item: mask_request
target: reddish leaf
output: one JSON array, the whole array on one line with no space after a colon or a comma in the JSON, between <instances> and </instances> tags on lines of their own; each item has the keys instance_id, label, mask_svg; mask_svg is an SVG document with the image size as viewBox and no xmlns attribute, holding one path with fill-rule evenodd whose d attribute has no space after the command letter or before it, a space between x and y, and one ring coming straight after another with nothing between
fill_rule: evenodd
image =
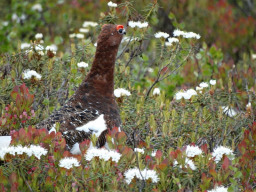
<instances>
[{"instance_id":1,"label":"reddish leaf","mask_svg":"<svg viewBox=\"0 0 256 192\"><path fill-rule=\"evenodd\" d=\"M223 165L222 163L222 167L225 171L228 167L229 165L229 160L227 156L224 156Z\"/></svg>"}]
</instances>

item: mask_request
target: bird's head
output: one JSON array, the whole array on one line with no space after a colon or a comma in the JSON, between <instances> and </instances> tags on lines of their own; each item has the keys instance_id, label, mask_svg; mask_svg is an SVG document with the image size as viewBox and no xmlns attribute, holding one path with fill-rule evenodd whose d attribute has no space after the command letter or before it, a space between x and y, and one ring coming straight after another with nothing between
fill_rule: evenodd
<instances>
[{"instance_id":1,"label":"bird's head","mask_svg":"<svg viewBox=\"0 0 256 192\"><path fill-rule=\"evenodd\" d=\"M106 49L112 47L118 47L121 42L123 35L126 34L125 30L123 26L123 25L105 24L102 27L100 34L98 38L97 46L104 46L103 49Z\"/></svg>"}]
</instances>

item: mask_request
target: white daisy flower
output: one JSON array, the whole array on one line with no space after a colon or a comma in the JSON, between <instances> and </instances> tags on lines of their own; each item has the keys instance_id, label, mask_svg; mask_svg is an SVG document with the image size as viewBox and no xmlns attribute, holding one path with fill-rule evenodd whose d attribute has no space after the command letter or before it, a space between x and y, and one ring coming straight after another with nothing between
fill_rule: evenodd
<instances>
[{"instance_id":1,"label":"white daisy flower","mask_svg":"<svg viewBox=\"0 0 256 192\"><path fill-rule=\"evenodd\" d=\"M88 67L88 63L83 62L79 62L78 64L77 62L77 66L81 68L87 68Z\"/></svg>"},{"instance_id":2,"label":"white daisy flower","mask_svg":"<svg viewBox=\"0 0 256 192\"><path fill-rule=\"evenodd\" d=\"M130 184L134 177L136 177L138 179L142 180L146 180L151 179L153 183L157 183L159 180L159 178L156 172L157 171L146 169L140 171L138 168L134 168L127 170L124 174L126 183L129 184Z\"/></svg>"},{"instance_id":3,"label":"white daisy flower","mask_svg":"<svg viewBox=\"0 0 256 192\"><path fill-rule=\"evenodd\" d=\"M35 36L36 39L42 39L43 38L43 34L41 33L37 33Z\"/></svg>"},{"instance_id":4,"label":"white daisy flower","mask_svg":"<svg viewBox=\"0 0 256 192\"><path fill-rule=\"evenodd\" d=\"M174 97L175 97L176 100L179 100L183 98L187 100L191 98L193 95L197 95L197 93L194 89L190 89L186 91L180 91L176 93Z\"/></svg>"},{"instance_id":5,"label":"white daisy flower","mask_svg":"<svg viewBox=\"0 0 256 192\"><path fill-rule=\"evenodd\" d=\"M42 10L42 5L40 4L36 4L34 5L33 5L31 9L35 11L42 12L43 8Z\"/></svg>"},{"instance_id":6,"label":"white daisy flower","mask_svg":"<svg viewBox=\"0 0 256 192\"><path fill-rule=\"evenodd\" d=\"M32 77L33 76L40 80L42 76L35 71L33 70L28 69L23 72L24 78L25 79L31 79Z\"/></svg>"},{"instance_id":7,"label":"white daisy flower","mask_svg":"<svg viewBox=\"0 0 256 192\"><path fill-rule=\"evenodd\" d=\"M210 82L208 82L212 85L215 85L216 84L216 80L210 80Z\"/></svg>"},{"instance_id":8,"label":"white daisy flower","mask_svg":"<svg viewBox=\"0 0 256 192\"><path fill-rule=\"evenodd\" d=\"M193 32L188 32L182 31L178 29L176 29L175 31L174 29L173 35L176 36L183 36L185 38L193 38L200 39L201 36L200 35Z\"/></svg>"},{"instance_id":9,"label":"white daisy flower","mask_svg":"<svg viewBox=\"0 0 256 192\"><path fill-rule=\"evenodd\" d=\"M53 52L55 55L58 49L58 47L54 44L51 45L47 46L45 49L48 51L49 50Z\"/></svg>"},{"instance_id":10,"label":"white daisy flower","mask_svg":"<svg viewBox=\"0 0 256 192\"><path fill-rule=\"evenodd\" d=\"M156 34L155 32L155 36L154 34L155 38L159 38L163 37L164 38L168 38L169 36L170 35L164 32L157 32Z\"/></svg>"},{"instance_id":11,"label":"white daisy flower","mask_svg":"<svg viewBox=\"0 0 256 192\"><path fill-rule=\"evenodd\" d=\"M153 93L153 95L160 95L160 89L158 88L154 88Z\"/></svg>"},{"instance_id":12,"label":"white daisy flower","mask_svg":"<svg viewBox=\"0 0 256 192\"><path fill-rule=\"evenodd\" d=\"M79 167L80 165L77 159L73 157L67 157L62 159L61 158L59 165L59 166L64 168L69 169L73 167Z\"/></svg>"},{"instance_id":13,"label":"white daisy flower","mask_svg":"<svg viewBox=\"0 0 256 192\"><path fill-rule=\"evenodd\" d=\"M117 88L119 89L115 89L114 92L115 97L128 96L132 95L131 94L128 90L121 88Z\"/></svg>"},{"instance_id":14,"label":"white daisy flower","mask_svg":"<svg viewBox=\"0 0 256 192\"><path fill-rule=\"evenodd\" d=\"M212 154L212 158L213 157L215 158L215 162L218 163L222 158L224 154L228 156L231 161L234 157L233 150L232 150L229 148L222 146L218 146L220 147L215 148Z\"/></svg>"},{"instance_id":15,"label":"white daisy flower","mask_svg":"<svg viewBox=\"0 0 256 192\"><path fill-rule=\"evenodd\" d=\"M109 3L108 1L108 6L111 7L115 7L113 8L117 7L117 4L112 2L111 0Z\"/></svg>"},{"instance_id":16,"label":"white daisy flower","mask_svg":"<svg viewBox=\"0 0 256 192\"><path fill-rule=\"evenodd\" d=\"M187 157L192 157L202 154L202 150L197 146L193 146L189 145L186 147L186 153Z\"/></svg>"}]
</instances>

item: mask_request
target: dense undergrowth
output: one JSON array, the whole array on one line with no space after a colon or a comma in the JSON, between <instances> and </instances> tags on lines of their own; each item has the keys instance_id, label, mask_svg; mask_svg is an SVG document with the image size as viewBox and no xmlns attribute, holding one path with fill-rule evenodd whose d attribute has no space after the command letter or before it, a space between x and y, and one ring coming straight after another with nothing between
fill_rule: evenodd
<instances>
[{"instance_id":1,"label":"dense undergrowth","mask_svg":"<svg viewBox=\"0 0 256 192\"><path fill-rule=\"evenodd\" d=\"M60 24L60 33L54 37L50 32L56 30L48 17L57 7L51 3L47 9L33 10L25 23L14 21L16 34L20 41L11 42L9 49L13 49L13 53L2 53L0 61L0 108L1 112L0 123L0 135L11 135L13 148L0 151L1 164L0 169L0 191L159 191L204 191L223 186L230 191L255 191L256 126L255 119L255 82L256 60L246 54L237 63L225 61L223 52L216 46L210 46L194 38L177 37L179 42L168 46L166 38L158 38L154 37L158 6L155 2L150 4L138 18L134 17L136 12L129 0L116 8L110 6L108 12L100 14L99 25L86 27L84 37L78 32L83 23L76 22L67 35ZM128 38L124 39L120 46L116 62L115 79L115 88L123 88L131 92L131 96L122 96L117 98L122 121L122 132L118 132L116 128L109 132L108 141L109 148L114 151L89 151L89 140L80 144L82 155L73 155L65 150L65 142L60 133L49 133L45 130L37 130L32 127L62 105L74 92L90 69L96 48L94 44L100 29L100 24L126 22L132 19L150 23L148 27L127 27ZM36 38L28 26L42 31L43 37ZM35 71L34 76L27 77L27 69ZM181 24L175 23L175 29L187 29ZM26 38L22 38L23 30L30 30ZM39 28L44 21L50 30ZM21 7L26 6L32 8L32 4L16 4ZM27 49L21 49L27 39ZM53 46L45 48L53 43L57 45L58 49ZM35 21L36 17L45 19ZM91 141L96 142L94 136ZM83 62L87 62L88 68ZM63 15L65 20L68 16Z\"/></svg>"}]
</instances>

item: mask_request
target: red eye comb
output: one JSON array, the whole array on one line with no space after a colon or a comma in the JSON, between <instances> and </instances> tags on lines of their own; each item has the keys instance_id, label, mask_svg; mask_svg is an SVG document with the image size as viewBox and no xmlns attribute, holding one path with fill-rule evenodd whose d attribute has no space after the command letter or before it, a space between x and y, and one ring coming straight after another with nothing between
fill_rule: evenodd
<instances>
[{"instance_id":1,"label":"red eye comb","mask_svg":"<svg viewBox=\"0 0 256 192\"><path fill-rule=\"evenodd\" d=\"M116 29L119 30L119 29L123 29L125 27L122 25L117 25Z\"/></svg>"}]
</instances>

